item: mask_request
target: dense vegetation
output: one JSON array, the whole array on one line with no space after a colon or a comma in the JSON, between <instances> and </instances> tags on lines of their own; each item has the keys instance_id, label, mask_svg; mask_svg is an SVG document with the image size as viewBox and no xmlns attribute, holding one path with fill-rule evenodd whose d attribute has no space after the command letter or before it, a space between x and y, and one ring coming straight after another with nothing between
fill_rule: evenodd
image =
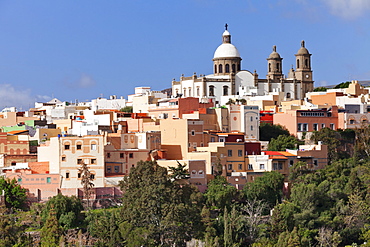
<instances>
[{"instance_id":1,"label":"dense vegetation","mask_svg":"<svg viewBox=\"0 0 370 247\"><path fill-rule=\"evenodd\" d=\"M140 162L136 168L132 168L130 176L121 181L120 186L124 193L121 207L83 211L81 202L78 198L58 195L45 204L34 204L27 210L23 211L8 203L8 208L3 205L0 209L0 246L130 246L185 246L187 241L192 241L195 246L275 246L280 247L307 246L370 246L370 150L368 149L370 128L366 127L355 131L334 131L326 129L313 133L312 141L321 141L329 145L330 163L325 169L315 171L309 170L305 163L299 162L292 166L289 178L291 185L288 193L283 194L284 176L275 172L269 172L249 183L240 191L229 185L225 177L217 176L211 180L207 191L202 194L195 187L181 183L188 175L181 165L172 169L177 175L169 176L166 169L153 162Z\"/></svg>"}]
</instances>

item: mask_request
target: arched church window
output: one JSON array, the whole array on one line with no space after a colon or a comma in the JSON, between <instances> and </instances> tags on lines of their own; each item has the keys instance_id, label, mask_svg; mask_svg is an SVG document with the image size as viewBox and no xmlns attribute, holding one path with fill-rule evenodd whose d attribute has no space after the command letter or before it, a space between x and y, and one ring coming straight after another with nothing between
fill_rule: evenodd
<instances>
[{"instance_id":1,"label":"arched church window","mask_svg":"<svg viewBox=\"0 0 370 247\"><path fill-rule=\"evenodd\" d=\"M300 66L300 62L298 58L297 61L297 70Z\"/></svg>"},{"instance_id":2,"label":"arched church window","mask_svg":"<svg viewBox=\"0 0 370 247\"><path fill-rule=\"evenodd\" d=\"M214 86L210 85L212 86L209 86L209 96L214 96Z\"/></svg>"},{"instance_id":3,"label":"arched church window","mask_svg":"<svg viewBox=\"0 0 370 247\"><path fill-rule=\"evenodd\" d=\"M305 67L308 68L309 67L308 63L308 59L305 59Z\"/></svg>"},{"instance_id":4,"label":"arched church window","mask_svg":"<svg viewBox=\"0 0 370 247\"><path fill-rule=\"evenodd\" d=\"M229 64L226 64L225 67L225 73L230 73L230 71Z\"/></svg>"},{"instance_id":5,"label":"arched church window","mask_svg":"<svg viewBox=\"0 0 370 247\"><path fill-rule=\"evenodd\" d=\"M269 69L268 67L269 72L271 72L271 63L269 63L268 65Z\"/></svg>"},{"instance_id":6,"label":"arched church window","mask_svg":"<svg viewBox=\"0 0 370 247\"><path fill-rule=\"evenodd\" d=\"M237 67L238 69L236 70L240 71L241 69L240 62Z\"/></svg>"},{"instance_id":7,"label":"arched church window","mask_svg":"<svg viewBox=\"0 0 370 247\"><path fill-rule=\"evenodd\" d=\"M232 72L235 73L236 71L235 72L236 67L235 64L232 64Z\"/></svg>"},{"instance_id":8,"label":"arched church window","mask_svg":"<svg viewBox=\"0 0 370 247\"><path fill-rule=\"evenodd\" d=\"M228 95L228 86L223 86L223 95L226 96Z\"/></svg>"},{"instance_id":9,"label":"arched church window","mask_svg":"<svg viewBox=\"0 0 370 247\"><path fill-rule=\"evenodd\" d=\"M276 66L277 72L280 72L280 63L277 63Z\"/></svg>"},{"instance_id":10,"label":"arched church window","mask_svg":"<svg viewBox=\"0 0 370 247\"><path fill-rule=\"evenodd\" d=\"M196 88L197 92L196 90L197 96L200 96L200 88L198 87Z\"/></svg>"},{"instance_id":11,"label":"arched church window","mask_svg":"<svg viewBox=\"0 0 370 247\"><path fill-rule=\"evenodd\" d=\"M217 71L217 65L214 65L214 72L216 75Z\"/></svg>"},{"instance_id":12,"label":"arched church window","mask_svg":"<svg viewBox=\"0 0 370 247\"><path fill-rule=\"evenodd\" d=\"M191 88L188 89L189 93L189 97L193 96L191 94Z\"/></svg>"},{"instance_id":13,"label":"arched church window","mask_svg":"<svg viewBox=\"0 0 370 247\"><path fill-rule=\"evenodd\" d=\"M219 73L223 73L222 70L223 72L222 68L222 64L220 64L219 67Z\"/></svg>"},{"instance_id":14,"label":"arched church window","mask_svg":"<svg viewBox=\"0 0 370 247\"><path fill-rule=\"evenodd\" d=\"M186 89L184 87L183 96L184 97L186 97Z\"/></svg>"}]
</instances>

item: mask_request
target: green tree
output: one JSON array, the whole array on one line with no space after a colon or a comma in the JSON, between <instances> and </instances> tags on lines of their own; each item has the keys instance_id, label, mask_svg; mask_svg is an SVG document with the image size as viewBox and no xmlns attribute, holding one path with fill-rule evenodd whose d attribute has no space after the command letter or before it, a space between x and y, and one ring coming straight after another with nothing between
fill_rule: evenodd
<instances>
[{"instance_id":1,"label":"green tree","mask_svg":"<svg viewBox=\"0 0 370 247\"><path fill-rule=\"evenodd\" d=\"M334 88L335 89L344 88L348 88L350 83L352 82L348 81L345 81L347 82L341 82L341 83L336 85Z\"/></svg>"},{"instance_id":2,"label":"green tree","mask_svg":"<svg viewBox=\"0 0 370 247\"><path fill-rule=\"evenodd\" d=\"M237 199L237 189L229 184L224 176L216 176L215 178L208 183L208 187L204 195L205 196L207 205L208 205L215 209L223 209L225 206L230 208L232 203Z\"/></svg>"},{"instance_id":3,"label":"green tree","mask_svg":"<svg viewBox=\"0 0 370 247\"><path fill-rule=\"evenodd\" d=\"M167 173L167 169L159 166L155 161L140 161L135 168L131 168L130 176L126 177L120 182L120 186L124 194L122 201L123 206L121 209L121 222L127 222L135 230L145 232L147 241L151 240L156 245L182 245L196 235L200 228L201 224L201 219L200 214L202 207L202 195L193 187L185 185L181 186L177 183L172 182Z\"/></svg>"},{"instance_id":4,"label":"green tree","mask_svg":"<svg viewBox=\"0 0 370 247\"><path fill-rule=\"evenodd\" d=\"M19 185L17 183L15 179L9 180L11 179L6 179L2 177L0 177L0 194L1 192L4 194L5 198L5 204L7 208L21 208L23 207L27 197L26 194L26 189L23 188Z\"/></svg>"},{"instance_id":5,"label":"green tree","mask_svg":"<svg viewBox=\"0 0 370 247\"><path fill-rule=\"evenodd\" d=\"M190 177L190 175L187 169L185 169L186 165L187 164L182 165L181 163L177 161L178 166L176 167L169 167L169 171L170 170L172 174L170 176L171 178L176 179L185 179Z\"/></svg>"},{"instance_id":6,"label":"green tree","mask_svg":"<svg viewBox=\"0 0 370 247\"><path fill-rule=\"evenodd\" d=\"M295 149L297 148L298 140L293 136L280 135L275 139L276 138L272 138L268 145L268 150L271 151L284 151L287 149Z\"/></svg>"},{"instance_id":7,"label":"green tree","mask_svg":"<svg viewBox=\"0 0 370 247\"><path fill-rule=\"evenodd\" d=\"M290 134L288 130L284 127L280 125L274 125L267 123L261 123L259 128L260 138L261 141L271 141L272 138L276 139L281 135L290 136Z\"/></svg>"},{"instance_id":8,"label":"green tree","mask_svg":"<svg viewBox=\"0 0 370 247\"><path fill-rule=\"evenodd\" d=\"M4 205L0 205L0 246L11 247L15 244L22 233L22 229L17 226L16 223L16 219L13 215L9 213L9 209L7 209Z\"/></svg>"},{"instance_id":9,"label":"green tree","mask_svg":"<svg viewBox=\"0 0 370 247\"><path fill-rule=\"evenodd\" d=\"M57 218L55 210L53 208L49 210L49 213L47 218L45 224L41 230L41 247L58 247L59 245L60 238L62 235L62 231Z\"/></svg>"},{"instance_id":10,"label":"green tree","mask_svg":"<svg viewBox=\"0 0 370 247\"><path fill-rule=\"evenodd\" d=\"M316 143L318 143L318 141L322 141L323 143L324 144L328 146L328 156L329 162L332 162L338 159L338 148L340 145L340 138L341 138L339 133L329 128L325 127L318 131L314 131L310 139Z\"/></svg>"},{"instance_id":11,"label":"green tree","mask_svg":"<svg viewBox=\"0 0 370 247\"><path fill-rule=\"evenodd\" d=\"M120 109L121 112L132 113L133 111L133 107L131 106L126 106Z\"/></svg>"},{"instance_id":12,"label":"green tree","mask_svg":"<svg viewBox=\"0 0 370 247\"><path fill-rule=\"evenodd\" d=\"M315 89L314 87L314 92L320 92L327 91L327 88L325 87L316 87Z\"/></svg>"},{"instance_id":13,"label":"green tree","mask_svg":"<svg viewBox=\"0 0 370 247\"><path fill-rule=\"evenodd\" d=\"M272 209L276 204L281 202L282 198L282 194L284 179L283 175L274 171L270 172L265 172L264 175L255 179L254 182L248 183L244 187L242 192L248 200L261 200L266 202L269 209Z\"/></svg>"},{"instance_id":14,"label":"green tree","mask_svg":"<svg viewBox=\"0 0 370 247\"><path fill-rule=\"evenodd\" d=\"M52 208L55 213L59 223L62 227L67 229L80 226L83 220L83 216L82 212L83 208L81 200L74 196L69 197L59 194L50 199L46 204L46 206L43 212L43 217L44 223L49 215Z\"/></svg>"}]
</instances>

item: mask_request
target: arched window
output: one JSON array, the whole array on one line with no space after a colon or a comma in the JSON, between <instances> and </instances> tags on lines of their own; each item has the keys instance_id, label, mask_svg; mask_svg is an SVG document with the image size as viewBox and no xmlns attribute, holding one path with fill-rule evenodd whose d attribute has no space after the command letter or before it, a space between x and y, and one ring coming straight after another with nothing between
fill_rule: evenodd
<instances>
[{"instance_id":1,"label":"arched window","mask_svg":"<svg viewBox=\"0 0 370 247\"><path fill-rule=\"evenodd\" d=\"M298 58L297 60L297 68L301 67L300 66L300 62Z\"/></svg>"},{"instance_id":2,"label":"arched window","mask_svg":"<svg viewBox=\"0 0 370 247\"><path fill-rule=\"evenodd\" d=\"M269 72L271 72L271 62L270 64L269 62L268 67Z\"/></svg>"},{"instance_id":3,"label":"arched window","mask_svg":"<svg viewBox=\"0 0 370 247\"><path fill-rule=\"evenodd\" d=\"M223 95L226 96L228 95L228 86L223 86Z\"/></svg>"},{"instance_id":4,"label":"arched window","mask_svg":"<svg viewBox=\"0 0 370 247\"><path fill-rule=\"evenodd\" d=\"M277 72L280 72L280 63L277 63L276 66Z\"/></svg>"},{"instance_id":5,"label":"arched window","mask_svg":"<svg viewBox=\"0 0 370 247\"><path fill-rule=\"evenodd\" d=\"M223 73L222 70L222 65L220 63L219 68L219 73Z\"/></svg>"},{"instance_id":6,"label":"arched window","mask_svg":"<svg viewBox=\"0 0 370 247\"><path fill-rule=\"evenodd\" d=\"M214 96L214 86L210 85L212 86L209 86L209 96Z\"/></svg>"},{"instance_id":7,"label":"arched window","mask_svg":"<svg viewBox=\"0 0 370 247\"><path fill-rule=\"evenodd\" d=\"M291 93L287 93L286 98L288 98L286 99L291 98Z\"/></svg>"},{"instance_id":8,"label":"arched window","mask_svg":"<svg viewBox=\"0 0 370 247\"><path fill-rule=\"evenodd\" d=\"M191 88L189 87L188 89L189 93L189 97L193 96L191 94Z\"/></svg>"},{"instance_id":9,"label":"arched window","mask_svg":"<svg viewBox=\"0 0 370 247\"><path fill-rule=\"evenodd\" d=\"M225 73L230 73L230 71L229 64L226 64L225 67Z\"/></svg>"},{"instance_id":10,"label":"arched window","mask_svg":"<svg viewBox=\"0 0 370 247\"><path fill-rule=\"evenodd\" d=\"M217 65L214 65L214 72L216 75L217 71Z\"/></svg>"},{"instance_id":11,"label":"arched window","mask_svg":"<svg viewBox=\"0 0 370 247\"><path fill-rule=\"evenodd\" d=\"M200 88L198 87L196 88L197 92L196 90L197 96L200 96Z\"/></svg>"},{"instance_id":12,"label":"arched window","mask_svg":"<svg viewBox=\"0 0 370 247\"><path fill-rule=\"evenodd\" d=\"M235 73L236 71L235 72L236 67L235 64L232 64L232 72Z\"/></svg>"},{"instance_id":13,"label":"arched window","mask_svg":"<svg viewBox=\"0 0 370 247\"><path fill-rule=\"evenodd\" d=\"M308 68L309 67L308 63L308 59L305 59L305 67Z\"/></svg>"},{"instance_id":14,"label":"arched window","mask_svg":"<svg viewBox=\"0 0 370 247\"><path fill-rule=\"evenodd\" d=\"M184 87L183 93L183 97L186 97L186 89Z\"/></svg>"},{"instance_id":15,"label":"arched window","mask_svg":"<svg viewBox=\"0 0 370 247\"><path fill-rule=\"evenodd\" d=\"M241 69L240 62L237 67L238 69L236 70L240 71Z\"/></svg>"}]
</instances>

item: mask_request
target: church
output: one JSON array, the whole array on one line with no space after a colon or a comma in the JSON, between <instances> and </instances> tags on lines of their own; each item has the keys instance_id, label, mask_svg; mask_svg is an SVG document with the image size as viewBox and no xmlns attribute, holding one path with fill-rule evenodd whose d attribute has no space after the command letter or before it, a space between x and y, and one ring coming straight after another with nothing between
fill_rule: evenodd
<instances>
[{"instance_id":1,"label":"church","mask_svg":"<svg viewBox=\"0 0 370 247\"><path fill-rule=\"evenodd\" d=\"M189 77L181 76L179 81L172 80L172 97L196 97L202 99L206 99L213 98L216 104L221 104L221 98L227 96L241 99L249 96L260 96L267 95L271 93L282 93L285 100L292 100L303 99L306 93L313 91L314 83L312 76L311 61L311 55L305 46L305 42L301 41L301 46L295 55L296 65L295 70L292 66L287 76L282 73L282 58L276 50L276 46L273 46L273 50L267 59L267 74L265 79L260 78L256 71L252 72L241 69L241 63L242 59L237 48L231 42L231 35L225 24L225 30L222 35L222 44L215 50L213 58L213 74L207 75L193 75Z\"/></svg>"}]
</instances>

